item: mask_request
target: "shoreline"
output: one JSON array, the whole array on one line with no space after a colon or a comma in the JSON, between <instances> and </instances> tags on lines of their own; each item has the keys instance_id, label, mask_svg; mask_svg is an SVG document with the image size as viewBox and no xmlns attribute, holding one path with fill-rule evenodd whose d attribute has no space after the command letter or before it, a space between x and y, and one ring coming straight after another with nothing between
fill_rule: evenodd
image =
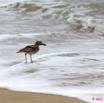
<instances>
[{"instance_id":1,"label":"shoreline","mask_svg":"<svg viewBox=\"0 0 104 103\"><path fill-rule=\"evenodd\" d=\"M6 89L0 89L0 103L89 103L82 100L72 97L68 97L59 95L55 95L51 94L53 95L49 94L37 93L26 92L14 91Z\"/></svg>"}]
</instances>

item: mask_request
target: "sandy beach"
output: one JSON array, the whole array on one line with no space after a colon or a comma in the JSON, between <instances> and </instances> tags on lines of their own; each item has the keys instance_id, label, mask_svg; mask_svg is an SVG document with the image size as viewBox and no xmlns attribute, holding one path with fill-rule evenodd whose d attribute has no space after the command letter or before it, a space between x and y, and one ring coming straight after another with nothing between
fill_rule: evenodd
<instances>
[{"instance_id":1,"label":"sandy beach","mask_svg":"<svg viewBox=\"0 0 104 103\"><path fill-rule=\"evenodd\" d=\"M4 89L0 89L0 103L87 103L83 101L75 98L69 97L60 96L52 95L44 94L36 93L22 92L18 92Z\"/></svg>"}]
</instances>

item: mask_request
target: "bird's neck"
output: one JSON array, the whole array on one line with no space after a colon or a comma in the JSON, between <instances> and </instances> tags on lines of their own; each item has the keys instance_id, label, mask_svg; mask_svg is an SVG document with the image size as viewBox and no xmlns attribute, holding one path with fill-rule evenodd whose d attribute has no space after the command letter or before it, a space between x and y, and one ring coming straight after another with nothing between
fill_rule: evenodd
<instances>
[{"instance_id":1,"label":"bird's neck","mask_svg":"<svg viewBox=\"0 0 104 103\"><path fill-rule=\"evenodd\" d=\"M39 45L35 45L37 44L33 45L34 48L39 48Z\"/></svg>"}]
</instances>

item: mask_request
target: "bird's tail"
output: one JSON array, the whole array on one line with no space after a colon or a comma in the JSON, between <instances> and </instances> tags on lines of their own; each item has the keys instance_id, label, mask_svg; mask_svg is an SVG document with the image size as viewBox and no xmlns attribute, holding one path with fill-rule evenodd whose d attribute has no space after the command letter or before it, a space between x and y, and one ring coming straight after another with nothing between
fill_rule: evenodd
<instances>
[{"instance_id":1,"label":"bird's tail","mask_svg":"<svg viewBox=\"0 0 104 103\"><path fill-rule=\"evenodd\" d=\"M20 51L19 51L15 53L20 53Z\"/></svg>"}]
</instances>

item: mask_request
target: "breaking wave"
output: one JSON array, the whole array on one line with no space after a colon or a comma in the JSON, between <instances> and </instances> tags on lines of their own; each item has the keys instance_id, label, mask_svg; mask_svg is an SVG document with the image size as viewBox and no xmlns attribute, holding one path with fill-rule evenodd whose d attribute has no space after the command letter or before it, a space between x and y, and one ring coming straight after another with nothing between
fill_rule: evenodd
<instances>
[{"instance_id":1,"label":"breaking wave","mask_svg":"<svg viewBox=\"0 0 104 103\"><path fill-rule=\"evenodd\" d=\"M77 6L67 3L61 3L45 4L33 2L29 2L23 1L25 2L15 2L7 5L6 8L8 8L8 10L17 11L20 13L29 13L31 15L31 13L34 13L34 15L32 14L34 16L37 18L39 17L40 19L53 21L53 20L57 22L58 23L62 22L60 23L62 24L64 23L69 25L70 26L70 30L78 30L90 33L96 32L94 33L102 34L103 36L104 32L104 27L103 29L104 20L101 15L103 10L103 4L94 4L96 3L88 4L81 4L75 5ZM96 8L97 7L99 8Z\"/></svg>"}]
</instances>

